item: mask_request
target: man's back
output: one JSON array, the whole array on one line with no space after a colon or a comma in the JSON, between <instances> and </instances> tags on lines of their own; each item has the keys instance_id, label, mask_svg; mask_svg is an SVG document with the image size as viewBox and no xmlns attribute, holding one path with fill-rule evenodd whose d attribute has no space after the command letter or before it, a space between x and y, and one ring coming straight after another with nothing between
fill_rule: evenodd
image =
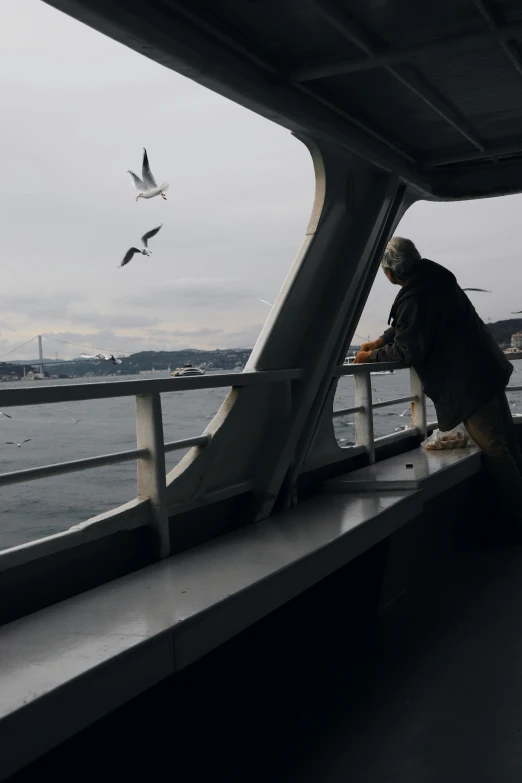
<instances>
[{"instance_id":1,"label":"man's back","mask_svg":"<svg viewBox=\"0 0 522 783\"><path fill-rule=\"evenodd\" d=\"M450 429L462 421L475 409L489 400L506 386L513 368L495 342L466 295L458 285L455 276L445 268L424 258L402 288L396 298L390 316L395 332L394 343L375 352L374 361L398 360L415 367L424 385L426 393L435 402L441 429Z\"/></svg>"}]
</instances>

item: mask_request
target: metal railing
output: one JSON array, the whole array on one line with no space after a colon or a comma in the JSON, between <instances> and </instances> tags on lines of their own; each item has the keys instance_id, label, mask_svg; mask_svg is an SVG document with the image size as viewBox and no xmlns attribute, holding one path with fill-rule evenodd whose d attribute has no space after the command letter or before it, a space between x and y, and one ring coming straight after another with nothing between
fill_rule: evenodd
<instances>
[{"instance_id":1,"label":"metal railing","mask_svg":"<svg viewBox=\"0 0 522 783\"><path fill-rule=\"evenodd\" d=\"M393 371L406 368L401 363L351 364L337 367L334 373L334 377L353 376L355 381L355 406L334 410L332 417L336 418L355 413L355 446L348 446L343 448L366 452L369 463L375 462L375 445L395 442L419 435L425 438L428 430L437 427L437 422L428 423L426 415L426 402L422 384L417 374L413 368L409 368L410 374L410 395L395 398L383 401L373 402L372 396L371 373L377 371ZM402 403L411 403L411 415L410 426L400 431L391 433L377 438L374 437L373 410L396 405Z\"/></svg>"},{"instance_id":2,"label":"metal railing","mask_svg":"<svg viewBox=\"0 0 522 783\"><path fill-rule=\"evenodd\" d=\"M302 377L302 370L284 370L222 374L188 377L78 384L38 386L19 388L0 389L0 408L37 405L132 396L136 397L136 418L137 448L129 450L9 472L0 474L0 486L2 486L137 460L137 498L148 498L152 505L154 525L157 533L160 556L166 556L169 552L168 515L167 511L165 453L195 447L205 447L211 436L206 434L165 443L164 439L160 393L227 387L239 388L261 384L286 383Z\"/></svg>"}]
</instances>

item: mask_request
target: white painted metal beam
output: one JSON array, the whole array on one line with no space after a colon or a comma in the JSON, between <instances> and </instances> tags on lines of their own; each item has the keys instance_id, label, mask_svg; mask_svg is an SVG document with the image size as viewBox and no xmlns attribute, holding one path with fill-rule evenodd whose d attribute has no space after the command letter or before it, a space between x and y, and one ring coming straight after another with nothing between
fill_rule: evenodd
<instances>
[{"instance_id":1,"label":"white painted metal beam","mask_svg":"<svg viewBox=\"0 0 522 783\"><path fill-rule=\"evenodd\" d=\"M137 460L148 456L147 448L138 448L136 449L65 462L10 472L0 474L0 486L22 483L44 478L49 478L53 476L82 471L95 468Z\"/></svg>"},{"instance_id":2,"label":"white painted metal beam","mask_svg":"<svg viewBox=\"0 0 522 783\"><path fill-rule=\"evenodd\" d=\"M146 454L138 462L137 482L138 486L137 497L150 499L153 515L153 527L156 533L159 557L164 558L170 556L169 525L166 494L166 473L161 404L161 399L158 393L136 396L136 427L138 448L145 450Z\"/></svg>"},{"instance_id":3,"label":"white painted metal beam","mask_svg":"<svg viewBox=\"0 0 522 783\"><path fill-rule=\"evenodd\" d=\"M35 383L26 387L14 389L0 389L0 407L29 405L133 396L144 394L163 393L213 388L254 386L298 379L302 376L302 370L282 369L278 371L233 373L187 377L78 384L54 385L45 386Z\"/></svg>"},{"instance_id":4,"label":"white painted metal beam","mask_svg":"<svg viewBox=\"0 0 522 783\"><path fill-rule=\"evenodd\" d=\"M356 436L356 445L360 445L364 446L368 461L371 464L375 462L375 450L374 433L372 409L372 395L371 378L370 373L355 375L356 395L356 403L362 406L363 410L356 414L355 422Z\"/></svg>"},{"instance_id":5,"label":"white painted metal beam","mask_svg":"<svg viewBox=\"0 0 522 783\"><path fill-rule=\"evenodd\" d=\"M393 371L401 369L405 369L405 366L399 362L381 362L379 363L353 364L336 366L332 374L334 377L338 377L352 375L363 374L367 372L384 371Z\"/></svg>"}]
</instances>

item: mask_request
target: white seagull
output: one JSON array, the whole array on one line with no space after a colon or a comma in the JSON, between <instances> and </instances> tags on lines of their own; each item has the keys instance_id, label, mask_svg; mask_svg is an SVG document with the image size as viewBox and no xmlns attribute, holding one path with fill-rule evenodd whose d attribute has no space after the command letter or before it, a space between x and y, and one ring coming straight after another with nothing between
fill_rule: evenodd
<instances>
[{"instance_id":1,"label":"white seagull","mask_svg":"<svg viewBox=\"0 0 522 783\"><path fill-rule=\"evenodd\" d=\"M71 417L73 419L73 423L76 424L82 421L83 420L76 419L68 408L64 406L64 410L68 412L68 413Z\"/></svg>"},{"instance_id":2,"label":"white seagull","mask_svg":"<svg viewBox=\"0 0 522 783\"><path fill-rule=\"evenodd\" d=\"M106 355L99 353L95 355L89 355L82 353L79 358L86 359L97 359L101 360L110 361L115 365L122 363L122 359L115 358L113 354Z\"/></svg>"},{"instance_id":3,"label":"white seagull","mask_svg":"<svg viewBox=\"0 0 522 783\"><path fill-rule=\"evenodd\" d=\"M32 439L28 438L30 439L25 439L18 443L10 441L4 442L8 445L14 445L18 447L19 448L25 443L30 441Z\"/></svg>"},{"instance_id":4,"label":"white seagull","mask_svg":"<svg viewBox=\"0 0 522 783\"><path fill-rule=\"evenodd\" d=\"M128 172L132 177L135 187L139 192L136 198L136 202L140 197L147 199L160 195L166 200L165 192L168 188L169 184L165 182L158 186L151 172L146 149L144 147L143 151L142 178L140 179L136 174L129 170Z\"/></svg>"},{"instance_id":5,"label":"white seagull","mask_svg":"<svg viewBox=\"0 0 522 783\"><path fill-rule=\"evenodd\" d=\"M397 415L401 417L403 417L411 410L408 408L401 413L400 413L393 411L388 413L388 415Z\"/></svg>"},{"instance_id":6,"label":"white seagull","mask_svg":"<svg viewBox=\"0 0 522 783\"><path fill-rule=\"evenodd\" d=\"M121 268L130 262L130 261L136 253L141 253L146 256L150 255L152 251L148 247L148 240L155 236L159 231L163 224L160 224L160 226L148 231L141 237L141 241L143 245L142 249L136 247L132 247L128 250L123 259L120 265Z\"/></svg>"}]
</instances>

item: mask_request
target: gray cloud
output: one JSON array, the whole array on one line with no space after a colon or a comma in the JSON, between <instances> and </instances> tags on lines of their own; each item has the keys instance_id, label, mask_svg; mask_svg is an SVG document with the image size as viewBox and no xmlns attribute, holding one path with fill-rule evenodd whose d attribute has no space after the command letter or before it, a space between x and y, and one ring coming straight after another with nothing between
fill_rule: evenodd
<instances>
[{"instance_id":1,"label":"gray cloud","mask_svg":"<svg viewBox=\"0 0 522 783\"><path fill-rule=\"evenodd\" d=\"M74 291L43 291L39 293L26 293L14 294L6 293L0 294L0 307L3 312L12 313L16 317L39 322L43 319L60 319L69 318L71 314L71 306L75 303L86 300L85 296Z\"/></svg>"},{"instance_id":2,"label":"gray cloud","mask_svg":"<svg viewBox=\"0 0 522 783\"><path fill-rule=\"evenodd\" d=\"M220 344L219 341L214 341L214 347L219 347L222 345L229 348L252 347L257 339L262 328L262 324L253 324L235 332L225 334Z\"/></svg>"},{"instance_id":3,"label":"gray cloud","mask_svg":"<svg viewBox=\"0 0 522 783\"><path fill-rule=\"evenodd\" d=\"M123 353L130 353L142 350L159 350L161 346L146 334L140 335L128 335L122 336L109 329L86 332L71 331L57 332L49 332L44 335L44 345L47 352L58 352L68 358L79 355L85 348Z\"/></svg>"},{"instance_id":4,"label":"gray cloud","mask_svg":"<svg viewBox=\"0 0 522 783\"><path fill-rule=\"evenodd\" d=\"M253 299L251 286L243 282L231 279L202 277L201 278L187 277L153 283L143 287L142 291L130 299L130 304L145 307L152 307L171 308L175 307L194 308L212 307L218 309L235 307L240 308L245 306L245 300Z\"/></svg>"},{"instance_id":5,"label":"gray cloud","mask_svg":"<svg viewBox=\"0 0 522 783\"><path fill-rule=\"evenodd\" d=\"M101 313L94 311L92 312L75 312L72 314L75 322L85 324L89 324L98 328L105 329L128 329L153 326L161 320L157 317L134 313Z\"/></svg>"},{"instance_id":6,"label":"gray cloud","mask_svg":"<svg viewBox=\"0 0 522 783\"><path fill-rule=\"evenodd\" d=\"M205 327L199 329L193 330L172 329L169 334L176 336L191 337L207 337L212 335L223 334L224 330L222 329L216 329Z\"/></svg>"}]
</instances>

